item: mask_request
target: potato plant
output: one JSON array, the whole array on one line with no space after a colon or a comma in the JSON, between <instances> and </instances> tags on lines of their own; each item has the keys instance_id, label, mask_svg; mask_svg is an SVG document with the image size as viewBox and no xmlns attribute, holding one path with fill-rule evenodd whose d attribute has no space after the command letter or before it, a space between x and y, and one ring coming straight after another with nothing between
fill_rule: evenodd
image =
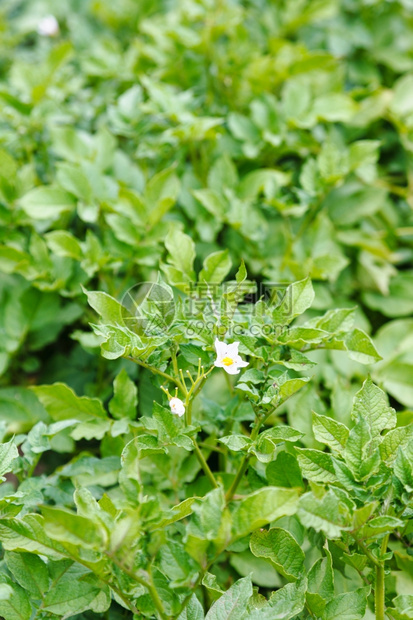
<instances>
[{"instance_id":1,"label":"potato plant","mask_svg":"<svg viewBox=\"0 0 413 620\"><path fill-rule=\"evenodd\" d=\"M9 620L95 619L246 620L256 619L413 620L412 498L413 486L413 217L412 213L413 11L411 0L65 0L2 0L0 7L0 492L0 617Z\"/></svg>"}]
</instances>

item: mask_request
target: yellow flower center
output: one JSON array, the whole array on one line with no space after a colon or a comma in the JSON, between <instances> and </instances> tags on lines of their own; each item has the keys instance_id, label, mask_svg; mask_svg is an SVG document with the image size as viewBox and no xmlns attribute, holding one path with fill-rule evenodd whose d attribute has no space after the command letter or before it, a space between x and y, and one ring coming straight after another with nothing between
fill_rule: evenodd
<instances>
[{"instance_id":1,"label":"yellow flower center","mask_svg":"<svg viewBox=\"0 0 413 620\"><path fill-rule=\"evenodd\" d=\"M231 358L229 357L225 357L222 359L222 363L226 366L231 366L234 362L235 361Z\"/></svg>"}]
</instances>

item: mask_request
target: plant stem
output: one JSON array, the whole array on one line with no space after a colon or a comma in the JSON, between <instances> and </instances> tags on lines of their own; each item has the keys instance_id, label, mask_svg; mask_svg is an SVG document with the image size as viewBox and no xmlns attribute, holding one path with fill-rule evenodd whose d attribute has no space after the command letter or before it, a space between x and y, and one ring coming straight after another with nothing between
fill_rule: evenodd
<instances>
[{"instance_id":1,"label":"plant stem","mask_svg":"<svg viewBox=\"0 0 413 620\"><path fill-rule=\"evenodd\" d=\"M172 350L171 353L173 369L174 369L174 372L177 378L179 378L179 373L176 355L175 350Z\"/></svg>"},{"instance_id":2,"label":"plant stem","mask_svg":"<svg viewBox=\"0 0 413 620\"><path fill-rule=\"evenodd\" d=\"M182 385L181 381L162 371L149 365L142 361L134 358L130 356L126 358L140 366L149 370L155 374L158 374L176 385L185 393L186 391Z\"/></svg>"},{"instance_id":3,"label":"plant stem","mask_svg":"<svg viewBox=\"0 0 413 620\"><path fill-rule=\"evenodd\" d=\"M379 564L381 565L376 566L376 574L375 597L375 614L376 620L385 620L385 593L384 576L385 578L384 569L384 564Z\"/></svg>"},{"instance_id":4,"label":"plant stem","mask_svg":"<svg viewBox=\"0 0 413 620\"><path fill-rule=\"evenodd\" d=\"M226 372L224 373L226 381L229 391L232 397L234 392L234 390L231 381L230 376Z\"/></svg>"},{"instance_id":5,"label":"plant stem","mask_svg":"<svg viewBox=\"0 0 413 620\"><path fill-rule=\"evenodd\" d=\"M201 451L195 439L193 439L194 449L195 449L195 453L201 466L203 470L210 482L213 488L218 488L218 484Z\"/></svg>"},{"instance_id":6,"label":"plant stem","mask_svg":"<svg viewBox=\"0 0 413 620\"><path fill-rule=\"evenodd\" d=\"M144 586L148 591L161 619L165 620L169 619L164 610L162 602L153 583L153 577L149 569L147 580L137 575L135 572L124 565L112 554L106 553L106 554L115 565L133 580L139 584Z\"/></svg>"},{"instance_id":7,"label":"plant stem","mask_svg":"<svg viewBox=\"0 0 413 620\"><path fill-rule=\"evenodd\" d=\"M192 400L187 401L185 404L185 420L186 426L190 426L192 422Z\"/></svg>"},{"instance_id":8,"label":"plant stem","mask_svg":"<svg viewBox=\"0 0 413 620\"><path fill-rule=\"evenodd\" d=\"M226 502L231 501L243 477L248 466L249 458L250 460L251 455L250 453L246 453L243 458L240 465L236 475L229 489L226 494ZM263 418L257 415L255 425L251 433L250 438L253 442L257 437L261 427L264 421L272 411Z\"/></svg>"},{"instance_id":9,"label":"plant stem","mask_svg":"<svg viewBox=\"0 0 413 620\"><path fill-rule=\"evenodd\" d=\"M376 567L376 576L375 599L375 606L376 620L385 620L385 561L383 558ZM390 534L384 536L381 547L381 556L383 557L387 550L388 542Z\"/></svg>"},{"instance_id":10,"label":"plant stem","mask_svg":"<svg viewBox=\"0 0 413 620\"><path fill-rule=\"evenodd\" d=\"M226 501L227 503L231 501L241 481L242 477L243 477L248 466L249 459L251 455L249 454L245 454L242 460L236 475L231 485L231 486L226 494Z\"/></svg>"},{"instance_id":11,"label":"plant stem","mask_svg":"<svg viewBox=\"0 0 413 620\"><path fill-rule=\"evenodd\" d=\"M150 583L148 583L146 587L147 587L151 597L161 619L163 620L167 620L168 617L164 610L162 602L154 585L152 575L151 568L150 565L148 570L150 578Z\"/></svg>"},{"instance_id":12,"label":"plant stem","mask_svg":"<svg viewBox=\"0 0 413 620\"><path fill-rule=\"evenodd\" d=\"M42 455L42 453L37 453L39 454L36 454L30 467L28 468L26 477L28 478L32 477L37 465L38 465L39 462Z\"/></svg>"},{"instance_id":13,"label":"plant stem","mask_svg":"<svg viewBox=\"0 0 413 620\"><path fill-rule=\"evenodd\" d=\"M365 544L360 540L353 534L351 534L360 548L370 561L371 561L377 568L380 564L372 554Z\"/></svg>"}]
</instances>

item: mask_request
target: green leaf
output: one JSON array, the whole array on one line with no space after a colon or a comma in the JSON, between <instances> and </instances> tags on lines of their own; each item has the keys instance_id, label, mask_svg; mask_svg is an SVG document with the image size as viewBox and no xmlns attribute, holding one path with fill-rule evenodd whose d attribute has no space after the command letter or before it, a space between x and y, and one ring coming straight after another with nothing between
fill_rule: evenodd
<instances>
[{"instance_id":1,"label":"green leaf","mask_svg":"<svg viewBox=\"0 0 413 620\"><path fill-rule=\"evenodd\" d=\"M407 74L398 79L395 83L390 106L392 112L398 116L404 116L411 113L413 109L412 86L413 88L413 75Z\"/></svg>"},{"instance_id":2,"label":"green leaf","mask_svg":"<svg viewBox=\"0 0 413 620\"><path fill-rule=\"evenodd\" d=\"M276 426L260 433L254 445L250 449L261 462L268 462L272 459L275 452L280 444L285 441L292 442L297 442L302 438L303 434L295 429L287 426Z\"/></svg>"},{"instance_id":3,"label":"green leaf","mask_svg":"<svg viewBox=\"0 0 413 620\"><path fill-rule=\"evenodd\" d=\"M393 318L412 315L413 309L413 302L411 294L411 290L413 282L413 274L408 272L399 272L395 277L390 280L388 294L384 295L374 292L365 292L363 296L364 301L368 307L379 311L386 316Z\"/></svg>"},{"instance_id":4,"label":"green leaf","mask_svg":"<svg viewBox=\"0 0 413 620\"><path fill-rule=\"evenodd\" d=\"M208 174L208 187L217 191L221 191L226 188L235 187L238 183L238 175L236 167L228 155L224 154L215 161Z\"/></svg>"},{"instance_id":5,"label":"green leaf","mask_svg":"<svg viewBox=\"0 0 413 620\"><path fill-rule=\"evenodd\" d=\"M392 604L396 607L388 608L388 611L395 620L411 620L413 617L413 595L407 595L400 595L394 598Z\"/></svg>"},{"instance_id":6,"label":"green leaf","mask_svg":"<svg viewBox=\"0 0 413 620\"><path fill-rule=\"evenodd\" d=\"M314 291L310 278L305 279L294 283L288 286L281 302L272 312L273 319L276 324L287 325L296 317L302 314L311 306L314 299Z\"/></svg>"},{"instance_id":7,"label":"green leaf","mask_svg":"<svg viewBox=\"0 0 413 620\"><path fill-rule=\"evenodd\" d=\"M262 587L270 588L279 587L282 585L282 578L273 565L268 560L255 557L248 549L239 553L232 553L230 557L230 564L237 572L241 577L250 576L253 584ZM249 606L251 606L252 601L251 601Z\"/></svg>"},{"instance_id":8,"label":"green leaf","mask_svg":"<svg viewBox=\"0 0 413 620\"><path fill-rule=\"evenodd\" d=\"M279 387L279 400L280 404L284 402L298 391L307 384L310 378L296 378L292 379L289 379L283 382Z\"/></svg>"},{"instance_id":9,"label":"green leaf","mask_svg":"<svg viewBox=\"0 0 413 620\"><path fill-rule=\"evenodd\" d=\"M206 494L202 499L198 499L193 505L193 515L188 527L188 533L199 538L203 538L209 540L216 540L219 536L221 527L227 516L225 513L225 498L222 486Z\"/></svg>"},{"instance_id":10,"label":"green leaf","mask_svg":"<svg viewBox=\"0 0 413 620\"><path fill-rule=\"evenodd\" d=\"M334 494L332 490L328 490L321 498L317 497L311 492L307 493L301 497L298 504L297 515L304 526L313 528L317 531L321 531L330 538L339 538L343 530L348 530L350 527L350 516L348 507Z\"/></svg>"},{"instance_id":11,"label":"green leaf","mask_svg":"<svg viewBox=\"0 0 413 620\"><path fill-rule=\"evenodd\" d=\"M7 550L26 551L30 553L36 553L54 559L61 559L65 554L65 549L58 542L53 540L46 535L44 528L44 519L39 515L29 514L20 519L0 519L0 535L3 547Z\"/></svg>"},{"instance_id":12,"label":"green leaf","mask_svg":"<svg viewBox=\"0 0 413 620\"><path fill-rule=\"evenodd\" d=\"M103 419L107 417L105 410L103 408L101 401L95 398L89 398L85 396L79 397L75 394L73 390L63 383L56 383L52 385L34 386L31 388L47 411L52 420L56 421L74 419L86 421L98 418Z\"/></svg>"},{"instance_id":13,"label":"green leaf","mask_svg":"<svg viewBox=\"0 0 413 620\"><path fill-rule=\"evenodd\" d=\"M367 603L367 597L370 591L370 587L365 587L354 591L341 594L332 599L326 606L323 619L328 620L361 620L365 614Z\"/></svg>"},{"instance_id":14,"label":"green leaf","mask_svg":"<svg viewBox=\"0 0 413 620\"><path fill-rule=\"evenodd\" d=\"M345 446L349 435L349 431L345 425L327 416L316 414L318 413L312 412L313 422L313 430L316 440L330 447L334 451L341 453Z\"/></svg>"},{"instance_id":15,"label":"green leaf","mask_svg":"<svg viewBox=\"0 0 413 620\"><path fill-rule=\"evenodd\" d=\"M314 327L332 333L343 331L348 331L352 326L354 322L355 308L342 308L330 310L324 315L308 323L310 324L314 324Z\"/></svg>"},{"instance_id":16,"label":"green leaf","mask_svg":"<svg viewBox=\"0 0 413 620\"><path fill-rule=\"evenodd\" d=\"M202 606L195 594L193 594L185 608L182 612L178 617L177 620L204 620L204 611Z\"/></svg>"},{"instance_id":17,"label":"green leaf","mask_svg":"<svg viewBox=\"0 0 413 620\"><path fill-rule=\"evenodd\" d=\"M73 210L75 206L75 200L71 194L57 187L49 186L47 187L39 187L31 190L20 199L20 205L26 213L29 216L35 220L43 220L48 219L57 220L61 214Z\"/></svg>"},{"instance_id":18,"label":"green leaf","mask_svg":"<svg viewBox=\"0 0 413 620\"><path fill-rule=\"evenodd\" d=\"M266 524L282 516L293 515L296 509L299 495L297 489L291 489L272 487L265 487L254 492L244 499L239 502L233 513L233 532L235 537L241 537Z\"/></svg>"},{"instance_id":19,"label":"green leaf","mask_svg":"<svg viewBox=\"0 0 413 620\"><path fill-rule=\"evenodd\" d=\"M395 410L388 405L388 400L386 394L379 387L375 385L369 376L363 384L362 388L356 394L353 401L352 416L353 420L365 419L369 426L373 438L380 434L383 429L390 429L396 426L397 420Z\"/></svg>"},{"instance_id":20,"label":"green leaf","mask_svg":"<svg viewBox=\"0 0 413 620\"><path fill-rule=\"evenodd\" d=\"M159 553L159 565L162 571L170 581L171 588L178 587L190 581L194 574L196 565L189 554L185 550L183 544L170 540L163 544Z\"/></svg>"},{"instance_id":21,"label":"green leaf","mask_svg":"<svg viewBox=\"0 0 413 620\"><path fill-rule=\"evenodd\" d=\"M69 257L78 260L82 259L83 252L80 244L76 237L67 231L63 230L54 230L45 235L46 244L55 255L65 257Z\"/></svg>"},{"instance_id":22,"label":"green leaf","mask_svg":"<svg viewBox=\"0 0 413 620\"><path fill-rule=\"evenodd\" d=\"M250 542L250 547L253 554L258 557L264 557L270 559L280 573L288 579L295 580L299 577L304 568L304 561L305 557L301 548L291 534L285 530L280 528L273 528L269 530L256 531L252 534Z\"/></svg>"},{"instance_id":23,"label":"green leaf","mask_svg":"<svg viewBox=\"0 0 413 620\"><path fill-rule=\"evenodd\" d=\"M240 579L216 601L206 615L205 620L240 620L244 618L246 614L247 604L252 595L252 585L250 576Z\"/></svg>"},{"instance_id":24,"label":"green leaf","mask_svg":"<svg viewBox=\"0 0 413 620\"><path fill-rule=\"evenodd\" d=\"M218 192L212 189L202 189L198 190L194 190L193 195L210 214L220 222L225 216L228 209L227 203L224 197Z\"/></svg>"},{"instance_id":25,"label":"green leaf","mask_svg":"<svg viewBox=\"0 0 413 620\"><path fill-rule=\"evenodd\" d=\"M221 597L224 592L218 583L216 575L211 574L207 571L204 575L201 582L208 592L210 598L214 601Z\"/></svg>"},{"instance_id":26,"label":"green leaf","mask_svg":"<svg viewBox=\"0 0 413 620\"><path fill-rule=\"evenodd\" d=\"M11 467L13 460L19 456L19 453L13 438L9 442L0 444L0 480L5 480L4 474L11 471L12 467Z\"/></svg>"},{"instance_id":27,"label":"green leaf","mask_svg":"<svg viewBox=\"0 0 413 620\"><path fill-rule=\"evenodd\" d=\"M106 586L94 575L78 565L74 564L70 568L60 575L53 587L47 593L44 599L43 605L46 611L60 616L71 617L89 609L98 613L103 613L110 606L111 600L108 587Z\"/></svg>"},{"instance_id":28,"label":"green leaf","mask_svg":"<svg viewBox=\"0 0 413 620\"><path fill-rule=\"evenodd\" d=\"M109 295L103 292L95 291L85 291L89 304L101 317L104 323L114 325L125 326L125 317L129 318L126 310L119 302Z\"/></svg>"},{"instance_id":29,"label":"green leaf","mask_svg":"<svg viewBox=\"0 0 413 620\"><path fill-rule=\"evenodd\" d=\"M304 486L299 465L295 457L287 452L282 451L277 456L276 460L269 463L266 469L266 475L269 485L281 487L302 487Z\"/></svg>"},{"instance_id":30,"label":"green leaf","mask_svg":"<svg viewBox=\"0 0 413 620\"><path fill-rule=\"evenodd\" d=\"M136 410L138 402L138 394L136 385L129 377L125 369L122 369L116 377L114 381L114 396L109 402L109 410L114 417L119 419L126 417L133 419L136 417Z\"/></svg>"},{"instance_id":31,"label":"green leaf","mask_svg":"<svg viewBox=\"0 0 413 620\"><path fill-rule=\"evenodd\" d=\"M378 353L370 337L363 331L355 327L350 333L345 336L344 344L350 358L360 363L365 364L375 363L381 359L381 357Z\"/></svg>"},{"instance_id":32,"label":"green leaf","mask_svg":"<svg viewBox=\"0 0 413 620\"><path fill-rule=\"evenodd\" d=\"M8 589L8 594L7 598L0 597L0 616L6 620L29 620L32 615L32 608L28 594L24 589L15 583L14 583L4 575L0 575L0 580L1 578L0 586L4 592L5 585Z\"/></svg>"},{"instance_id":33,"label":"green leaf","mask_svg":"<svg viewBox=\"0 0 413 620\"><path fill-rule=\"evenodd\" d=\"M357 480L361 481L368 478L376 472L380 465L380 455L377 447L372 440L369 424L365 418L360 418L358 422L350 431L344 454L345 461Z\"/></svg>"},{"instance_id":34,"label":"green leaf","mask_svg":"<svg viewBox=\"0 0 413 620\"><path fill-rule=\"evenodd\" d=\"M363 540L367 539L371 539L375 538L380 537L384 534L391 533L398 528L403 527L404 523L401 520L391 516L381 516L372 519L367 522L363 527L358 530L358 536Z\"/></svg>"},{"instance_id":35,"label":"green leaf","mask_svg":"<svg viewBox=\"0 0 413 620\"><path fill-rule=\"evenodd\" d=\"M303 609L305 605L305 599L306 581L305 578L294 583L290 583L272 593L268 604L250 613L244 620L289 620L296 617Z\"/></svg>"},{"instance_id":36,"label":"green leaf","mask_svg":"<svg viewBox=\"0 0 413 620\"><path fill-rule=\"evenodd\" d=\"M192 504L195 502L196 498L188 498L175 506L169 510L157 515L154 521L149 525L149 531L157 529L162 529L169 525L189 516L193 511Z\"/></svg>"},{"instance_id":37,"label":"green leaf","mask_svg":"<svg viewBox=\"0 0 413 620\"><path fill-rule=\"evenodd\" d=\"M107 535L101 526L97 522L90 519L71 512L54 507L50 507L42 506L42 513L44 517L45 529L46 534L53 539L63 543L69 543L83 547L97 550L102 548L106 539Z\"/></svg>"},{"instance_id":38,"label":"green leaf","mask_svg":"<svg viewBox=\"0 0 413 620\"><path fill-rule=\"evenodd\" d=\"M332 558L330 552L326 548L326 557L318 559L311 568L308 574L308 585L306 597L308 606L315 615L323 617L326 604L334 595L334 575L332 563Z\"/></svg>"},{"instance_id":39,"label":"green leaf","mask_svg":"<svg viewBox=\"0 0 413 620\"><path fill-rule=\"evenodd\" d=\"M220 284L228 274L232 266L232 262L227 249L222 251L214 252L206 257L203 262L203 267L199 274L198 279L200 283L205 282L213 284Z\"/></svg>"},{"instance_id":40,"label":"green leaf","mask_svg":"<svg viewBox=\"0 0 413 620\"><path fill-rule=\"evenodd\" d=\"M398 449L396 458L394 464L394 472L409 493L413 492L413 465L412 450L409 455L409 453L400 446Z\"/></svg>"},{"instance_id":41,"label":"green leaf","mask_svg":"<svg viewBox=\"0 0 413 620\"><path fill-rule=\"evenodd\" d=\"M391 463L395 460L399 447L404 448L413 440L413 423L406 426L402 426L389 431L384 437L382 442L379 447L382 460L387 463Z\"/></svg>"},{"instance_id":42,"label":"green leaf","mask_svg":"<svg viewBox=\"0 0 413 620\"><path fill-rule=\"evenodd\" d=\"M236 281L239 286L241 284L246 280L247 276L247 271L246 269L244 260L242 258L240 266L236 274Z\"/></svg>"},{"instance_id":43,"label":"green leaf","mask_svg":"<svg viewBox=\"0 0 413 620\"><path fill-rule=\"evenodd\" d=\"M359 572L363 571L366 566L367 562L367 557L363 554L354 553L352 554L343 553L342 559L345 563L354 568Z\"/></svg>"},{"instance_id":44,"label":"green leaf","mask_svg":"<svg viewBox=\"0 0 413 620\"><path fill-rule=\"evenodd\" d=\"M314 482L325 483L333 483L337 481L333 460L331 454L330 454L313 449L301 448L296 448L298 462L304 477Z\"/></svg>"},{"instance_id":45,"label":"green leaf","mask_svg":"<svg viewBox=\"0 0 413 620\"><path fill-rule=\"evenodd\" d=\"M170 443L169 440L174 438L181 434L183 430L182 420L180 420L178 416L172 414L170 410L154 402L153 407L153 419L156 420L158 432L158 438L160 442Z\"/></svg>"},{"instance_id":46,"label":"green leaf","mask_svg":"<svg viewBox=\"0 0 413 620\"><path fill-rule=\"evenodd\" d=\"M229 450L237 452L243 450L251 444L251 440L243 435L233 435L235 434L229 436L220 438L219 441L228 447Z\"/></svg>"},{"instance_id":47,"label":"green leaf","mask_svg":"<svg viewBox=\"0 0 413 620\"><path fill-rule=\"evenodd\" d=\"M176 228L172 228L168 233L165 239L165 246L169 253L169 261L173 266L192 280L194 279L193 263L196 255L194 242L190 237Z\"/></svg>"},{"instance_id":48,"label":"green leaf","mask_svg":"<svg viewBox=\"0 0 413 620\"><path fill-rule=\"evenodd\" d=\"M6 557L7 566L16 581L26 590L31 594L34 599L41 599L44 593L48 590L49 584L49 576L46 563L36 555L29 553L25 553L7 552Z\"/></svg>"},{"instance_id":49,"label":"green leaf","mask_svg":"<svg viewBox=\"0 0 413 620\"><path fill-rule=\"evenodd\" d=\"M148 224L151 228L160 221L165 214L169 211L176 201L179 193L180 183L175 173L175 168L171 167L158 173L151 178L147 185L144 196L144 200L148 213Z\"/></svg>"}]
</instances>

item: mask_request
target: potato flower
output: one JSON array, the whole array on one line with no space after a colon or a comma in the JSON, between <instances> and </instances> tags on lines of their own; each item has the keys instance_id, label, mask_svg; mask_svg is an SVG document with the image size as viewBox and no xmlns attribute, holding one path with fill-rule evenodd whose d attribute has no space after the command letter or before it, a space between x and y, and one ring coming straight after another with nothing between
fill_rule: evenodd
<instances>
[{"instance_id":1,"label":"potato flower","mask_svg":"<svg viewBox=\"0 0 413 620\"><path fill-rule=\"evenodd\" d=\"M215 342L215 347L217 355L217 358L214 363L215 367L223 368L227 373L232 375L240 373L240 368L248 366L248 362L243 361L238 352L239 342L234 342L230 344L227 344L216 339Z\"/></svg>"},{"instance_id":2,"label":"potato flower","mask_svg":"<svg viewBox=\"0 0 413 620\"><path fill-rule=\"evenodd\" d=\"M181 417L182 416L183 416L185 412L185 408L184 404L182 400L176 397L172 397L169 401L169 405L172 413L177 415Z\"/></svg>"},{"instance_id":3,"label":"potato flower","mask_svg":"<svg viewBox=\"0 0 413 620\"><path fill-rule=\"evenodd\" d=\"M53 37L59 35L59 25L57 20L54 15L47 15L40 20L37 27L37 31L39 35L49 37Z\"/></svg>"}]
</instances>

